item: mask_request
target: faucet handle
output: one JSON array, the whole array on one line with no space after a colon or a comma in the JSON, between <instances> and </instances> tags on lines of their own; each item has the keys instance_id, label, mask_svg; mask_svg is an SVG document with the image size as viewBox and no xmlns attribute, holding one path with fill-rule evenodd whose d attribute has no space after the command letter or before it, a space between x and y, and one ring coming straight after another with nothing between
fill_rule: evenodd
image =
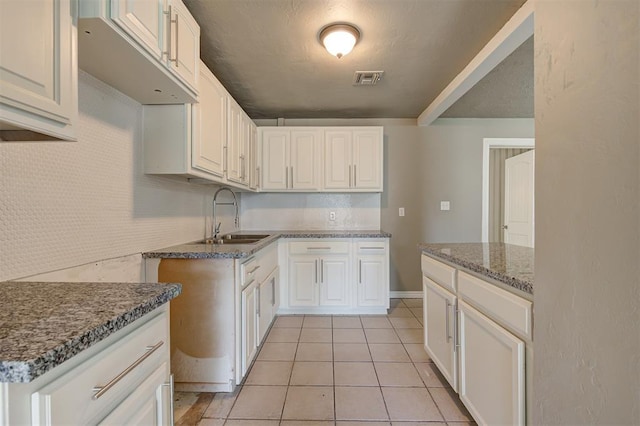
<instances>
[{"instance_id":1,"label":"faucet handle","mask_svg":"<svg viewBox=\"0 0 640 426\"><path fill-rule=\"evenodd\" d=\"M221 224L221 222L219 222L215 227L215 233L218 234L220 230Z\"/></svg>"}]
</instances>

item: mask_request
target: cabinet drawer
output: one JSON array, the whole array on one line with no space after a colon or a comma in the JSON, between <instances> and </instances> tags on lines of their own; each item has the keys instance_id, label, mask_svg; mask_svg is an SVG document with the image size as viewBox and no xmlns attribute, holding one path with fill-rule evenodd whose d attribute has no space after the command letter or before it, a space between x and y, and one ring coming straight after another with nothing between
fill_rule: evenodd
<instances>
[{"instance_id":1,"label":"cabinet drawer","mask_svg":"<svg viewBox=\"0 0 640 426\"><path fill-rule=\"evenodd\" d=\"M241 264L241 275L242 279L241 286L243 287L252 281L256 279L256 276L261 267L259 259L256 257L254 257Z\"/></svg>"},{"instance_id":2,"label":"cabinet drawer","mask_svg":"<svg viewBox=\"0 0 640 426\"><path fill-rule=\"evenodd\" d=\"M102 418L133 391L139 384L164 362L168 362L168 321L166 312L163 312L109 347L31 395L32 405L33 424L93 424ZM96 398L98 386L104 388L104 392ZM111 387L105 386L112 383Z\"/></svg>"},{"instance_id":3,"label":"cabinet drawer","mask_svg":"<svg viewBox=\"0 0 640 426\"><path fill-rule=\"evenodd\" d=\"M444 287L455 293L455 289L456 269L441 262L435 260L428 256L423 254L421 261L421 265L422 273Z\"/></svg>"},{"instance_id":4,"label":"cabinet drawer","mask_svg":"<svg viewBox=\"0 0 640 426\"><path fill-rule=\"evenodd\" d=\"M378 254L383 253L386 249L386 240L376 240L374 239L369 241L359 241L355 244L358 254Z\"/></svg>"},{"instance_id":5,"label":"cabinet drawer","mask_svg":"<svg viewBox=\"0 0 640 426\"><path fill-rule=\"evenodd\" d=\"M304 242L289 242L289 252L292 254L349 254L349 247L350 243L345 241L308 241Z\"/></svg>"},{"instance_id":6,"label":"cabinet drawer","mask_svg":"<svg viewBox=\"0 0 640 426\"><path fill-rule=\"evenodd\" d=\"M531 324L532 312L532 303L520 297L506 291L492 284L460 271L458 278L459 295L467 302L472 305L482 312L509 328L518 334L530 340L532 339L532 328Z\"/></svg>"}]
</instances>

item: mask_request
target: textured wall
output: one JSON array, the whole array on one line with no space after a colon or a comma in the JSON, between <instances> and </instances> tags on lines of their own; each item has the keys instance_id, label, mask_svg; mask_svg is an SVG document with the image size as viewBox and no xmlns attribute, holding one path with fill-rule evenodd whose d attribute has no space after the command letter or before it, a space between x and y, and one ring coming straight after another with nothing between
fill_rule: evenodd
<instances>
[{"instance_id":1,"label":"textured wall","mask_svg":"<svg viewBox=\"0 0 640 426\"><path fill-rule=\"evenodd\" d=\"M213 188L179 183L160 178L144 176L142 172L141 109L139 104L92 77L80 72L78 142L0 143L0 280L13 279L141 252L203 237L204 229L204 213L208 212Z\"/></svg>"},{"instance_id":2,"label":"textured wall","mask_svg":"<svg viewBox=\"0 0 640 426\"><path fill-rule=\"evenodd\" d=\"M597 1L536 1L535 38L536 203L536 281L534 298L535 316L534 398L533 423L542 425L615 424L637 424L640 417L640 208L640 171L639 16L640 1L634 0Z\"/></svg>"}]
</instances>

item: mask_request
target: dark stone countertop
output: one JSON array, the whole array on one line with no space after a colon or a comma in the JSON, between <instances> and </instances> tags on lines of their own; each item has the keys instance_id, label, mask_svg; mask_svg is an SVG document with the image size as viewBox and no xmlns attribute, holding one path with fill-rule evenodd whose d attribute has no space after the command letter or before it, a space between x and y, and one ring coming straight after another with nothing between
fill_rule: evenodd
<instances>
[{"instance_id":1,"label":"dark stone countertop","mask_svg":"<svg viewBox=\"0 0 640 426\"><path fill-rule=\"evenodd\" d=\"M26 383L31 381L169 301L181 293L181 284L134 283L0 282L0 382Z\"/></svg>"},{"instance_id":2,"label":"dark stone countertop","mask_svg":"<svg viewBox=\"0 0 640 426\"><path fill-rule=\"evenodd\" d=\"M278 231L241 231L233 234L269 234L269 237L252 244L231 244L227 245L205 244L199 241L178 245L143 253L143 258L166 258L189 259L236 259L249 257L270 244L280 238L302 238L306 239L317 238L390 238L392 234L379 230L332 230Z\"/></svg>"},{"instance_id":3,"label":"dark stone countertop","mask_svg":"<svg viewBox=\"0 0 640 426\"><path fill-rule=\"evenodd\" d=\"M533 295L534 281L534 249L532 248L500 243L424 243L417 245L422 252L432 257L467 269L521 291Z\"/></svg>"}]
</instances>

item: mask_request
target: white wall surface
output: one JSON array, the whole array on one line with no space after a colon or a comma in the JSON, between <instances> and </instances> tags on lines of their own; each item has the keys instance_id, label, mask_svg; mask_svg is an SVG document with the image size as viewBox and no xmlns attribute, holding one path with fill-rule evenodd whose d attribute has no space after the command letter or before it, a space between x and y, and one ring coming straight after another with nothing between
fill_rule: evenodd
<instances>
[{"instance_id":1,"label":"white wall surface","mask_svg":"<svg viewBox=\"0 0 640 426\"><path fill-rule=\"evenodd\" d=\"M215 187L197 186L144 175L142 171L141 106L121 93L80 71L78 142L0 143L0 281L19 278L138 253L200 238L204 235L205 213L210 212L210 203Z\"/></svg>"},{"instance_id":2,"label":"white wall surface","mask_svg":"<svg viewBox=\"0 0 640 426\"><path fill-rule=\"evenodd\" d=\"M274 193L264 194L242 193L242 212L241 225L243 230L350 230L380 230L380 194L284 194ZM329 221L329 212L336 212L336 221Z\"/></svg>"},{"instance_id":3,"label":"white wall surface","mask_svg":"<svg viewBox=\"0 0 640 426\"><path fill-rule=\"evenodd\" d=\"M535 322L534 392L533 423L539 425L637 425L640 418L640 218L640 3L636 0L597 1L556 0L535 2L536 229L535 289L534 294Z\"/></svg>"}]
</instances>

